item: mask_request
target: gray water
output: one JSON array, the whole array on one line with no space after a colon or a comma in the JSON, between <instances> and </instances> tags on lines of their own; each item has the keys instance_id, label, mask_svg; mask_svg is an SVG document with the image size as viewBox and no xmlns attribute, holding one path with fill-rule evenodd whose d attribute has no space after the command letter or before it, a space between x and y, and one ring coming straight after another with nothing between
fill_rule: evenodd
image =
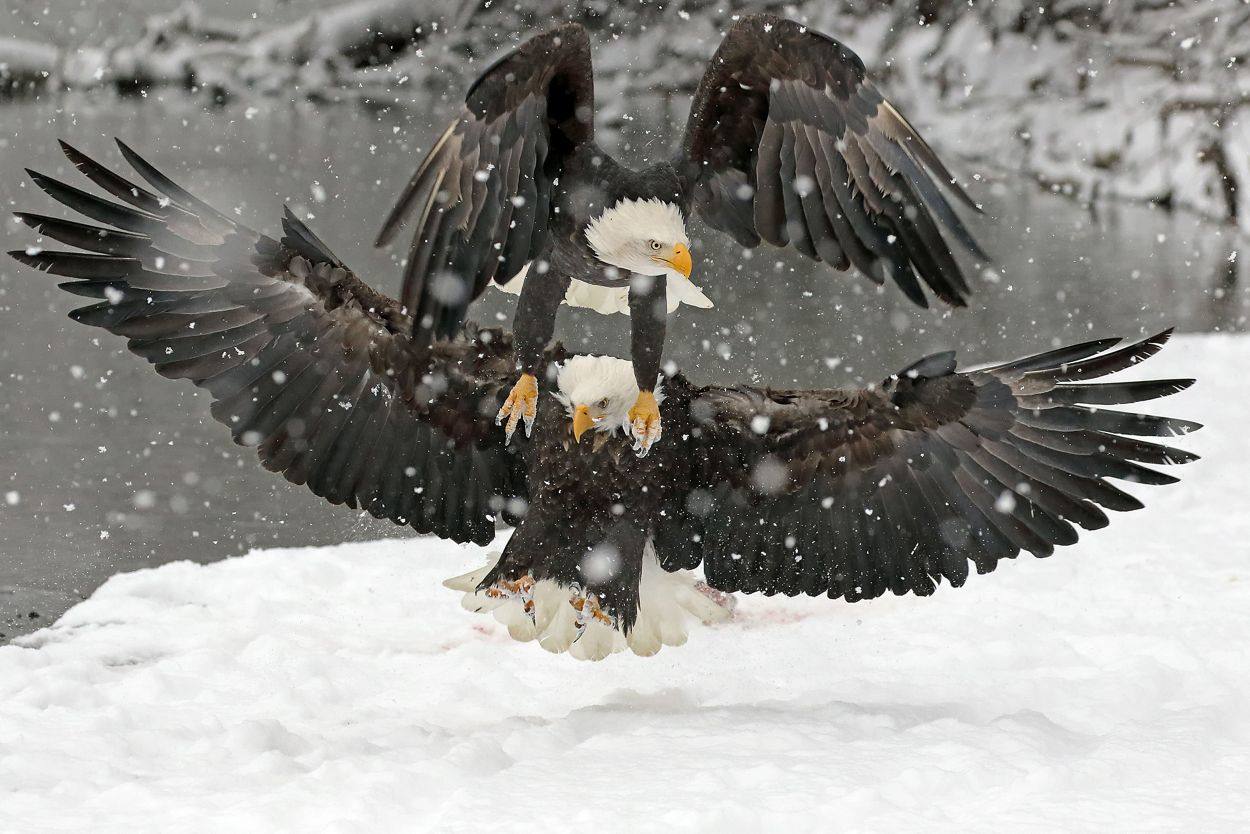
<instances>
[{"instance_id":1,"label":"gray water","mask_svg":"<svg viewBox=\"0 0 1250 834\"><path fill-rule=\"evenodd\" d=\"M405 530L323 502L262 469L208 415L209 398L188 384L160 379L115 337L76 325L65 317L77 300L55 288L56 279L0 261L0 638L44 625L112 574L181 559L205 562L263 547L323 544L406 534ZM667 355L696 380L818 386L878 379L927 352L954 347L967 365L1105 333L1132 336L1173 324L1183 331L1244 330L1250 301L1237 276L1234 236L1228 228L1146 207L1104 206L1096 213L1018 181L984 184L978 194L990 214L975 227L997 263L995 277L979 276L972 309L956 312L915 310L892 288L881 293L863 278L837 274L776 250L756 251L750 260L724 239L695 226L695 277L718 306L708 311L682 309L670 326ZM323 106L270 102L208 110L176 93L146 99L72 95L0 105L0 199L5 207L56 213L50 200L24 180L25 166L83 185L56 148L57 136L108 162L120 162L108 138L120 135L195 193L260 229L275 231L282 203L288 201L356 272L385 292L397 292L397 256L369 248L380 217L448 109L437 101L428 110L378 111L352 105ZM627 320L571 311L562 313L558 335L574 348L628 355ZM478 321L507 323L515 299L492 291L474 309ZM641 133L621 155L635 164L666 144ZM30 231L6 218L0 227L5 249L27 246Z\"/></svg>"}]
</instances>

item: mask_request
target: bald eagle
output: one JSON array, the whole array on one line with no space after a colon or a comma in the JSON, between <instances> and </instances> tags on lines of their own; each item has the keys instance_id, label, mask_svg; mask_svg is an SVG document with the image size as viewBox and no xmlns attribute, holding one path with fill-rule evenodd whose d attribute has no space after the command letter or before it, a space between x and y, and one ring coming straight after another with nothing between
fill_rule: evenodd
<instances>
[{"instance_id":1,"label":"bald eagle","mask_svg":"<svg viewBox=\"0 0 1250 834\"><path fill-rule=\"evenodd\" d=\"M1135 510L1143 505L1108 479L1165 485L1177 479L1145 464L1183 464L1196 456L1143 438L1187 434L1197 423L1112 409L1181 391L1192 379L1093 383L1154 355L1168 339L1167 331L1125 346L1101 338L974 370L957 370L953 353L930 355L871 387L800 390L694 384L678 373L653 384L672 431L646 458L633 454L629 413L640 391L632 363L609 357L568 356L558 345L544 352L557 392L537 405L531 434L509 444L494 427L494 417L509 392L519 346L507 331L468 329L454 338L418 346L420 330L400 303L368 287L288 210L280 239L261 234L204 204L119 142L121 152L148 187L129 180L63 143L68 159L111 200L32 171L33 182L59 202L104 226L20 211L17 216L42 236L33 247L9 253L27 266L72 279L59 286L94 302L71 312L73 320L120 335L164 377L189 380L213 395L212 413L240 444L257 448L261 465L331 501L459 542L490 543L501 520L517 527L500 555L482 569L451 581L472 608L493 608L517 637L593 659L627 645L643 655L684 639L683 618L717 619L724 592L824 595L853 602L886 593L929 595L944 581L956 587L1024 550L1041 557L1108 523L1107 511ZM49 239L84 251L43 249ZM705 585L685 572L702 566Z\"/></svg>"},{"instance_id":2,"label":"bald eagle","mask_svg":"<svg viewBox=\"0 0 1250 834\"><path fill-rule=\"evenodd\" d=\"M514 319L519 377L498 414L509 438L521 420L529 433L536 415L539 371L561 302L631 316L633 369L640 391L631 409L631 429L641 455L660 437L661 420L653 388L658 375L668 313L682 302L705 308L712 303L691 280L692 259L686 221L693 212L744 247L789 246L840 271L853 267L880 285L888 277L917 305L928 306L924 286L948 304L963 306L970 289L941 230L978 258L985 256L942 192L943 187L970 208L980 211L918 133L868 79L861 60L843 44L806 26L768 14L743 16L729 29L697 86L680 149L669 159L636 171L619 163L595 142L593 80L589 39L581 25L566 24L526 41L491 65L470 88L461 114L437 139L404 189L377 239L378 246L390 241L407 218L416 218L399 301L414 318L417 344L457 333L471 303L493 282L520 296Z\"/></svg>"}]
</instances>

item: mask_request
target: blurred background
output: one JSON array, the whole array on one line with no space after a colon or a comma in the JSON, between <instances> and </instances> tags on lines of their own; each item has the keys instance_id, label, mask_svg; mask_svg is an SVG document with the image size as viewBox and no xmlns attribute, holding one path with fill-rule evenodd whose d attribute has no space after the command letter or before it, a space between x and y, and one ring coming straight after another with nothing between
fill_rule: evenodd
<instances>
[{"instance_id":1,"label":"blurred background","mask_svg":"<svg viewBox=\"0 0 1250 834\"><path fill-rule=\"evenodd\" d=\"M969 310L914 309L899 293L771 249L745 252L695 222L695 276L717 307L679 312L670 326L666 355L696 380L816 387L877 380L927 352L955 347L967 365L1094 335L1136 335L1174 325L1182 332L1244 331L1249 309L1241 250L1250 227L1250 76L1245 70L1250 7L1235 0L1176 6L1143 0L1116 3L813 2L792 4L581 2L496 6L463 0L332 2L225 0L187 4L159 1L0 0L0 204L54 214L53 203L25 179L27 167L87 188L59 152L58 137L111 164L121 163L110 137L121 137L196 194L258 229L274 231L286 202L359 274L384 292L397 293L401 251L375 251L369 243L390 203L479 70L500 50L559 19L581 19L594 33L599 141L628 164L666 157L681 136L690 94L734 11L764 8L788 15L842 39L865 59L882 87L935 146L987 211L970 222L996 263L972 274L977 294ZM42 626L114 573L177 559L214 560L266 546L310 545L411 534L384 522L332 506L264 471L208 417L208 398L187 384L161 380L118 339L67 320L75 301L49 276L0 263L0 640ZM557 334L575 349L622 354L628 351L627 319L565 310ZM478 322L508 324L515 298L491 291L473 309ZM5 216L0 225L5 250L32 245L31 231Z\"/></svg>"}]
</instances>

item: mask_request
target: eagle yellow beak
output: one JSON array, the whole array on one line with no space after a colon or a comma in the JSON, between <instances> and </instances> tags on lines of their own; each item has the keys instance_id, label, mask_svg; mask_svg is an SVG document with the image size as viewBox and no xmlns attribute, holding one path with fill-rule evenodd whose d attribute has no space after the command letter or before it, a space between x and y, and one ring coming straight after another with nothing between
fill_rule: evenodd
<instances>
[{"instance_id":1,"label":"eagle yellow beak","mask_svg":"<svg viewBox=\"0 0 1250 834\"><path fill-rule=\"evenodd\" d=\"M594 421L585 405L578 405L575 409L572 426L573 433L576 441L580 441L581 436L594 425Z\"/></svg>"},{"instance_id":2,"label":"eagle yellow beak","mask_svg":"<svg viewBox=\"0 0 1250 834\"><path fill-rule=\"evenodd\" d=\"M692 258L689 250L687 246L678 242L673 247L669 257L659 257L655 259L665 263L688 279L692 270Z\"/></svg>"}]
</instances>

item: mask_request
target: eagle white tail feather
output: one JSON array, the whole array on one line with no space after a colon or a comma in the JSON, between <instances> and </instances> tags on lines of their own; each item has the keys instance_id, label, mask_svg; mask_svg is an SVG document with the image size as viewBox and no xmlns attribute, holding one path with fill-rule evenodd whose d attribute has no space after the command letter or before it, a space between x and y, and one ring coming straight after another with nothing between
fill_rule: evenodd
<instances>
[{"instance_id":1,"label":"eagle white tail feather","mask_svg":"<svg viewBox=\"0 0 1250 834\"><path fill-rule=\"evenodd\" d=\"M490 562L477 569L445 581L445 587L462 593L461 606L476 613L490 613L507 628L511 637L522 642L536 641L546 650L555 653L567 652L579 660L602 660L610 654L628 649L641 656L655 655L664 645L678 646L687 642L689 621L693 619L709 624L726 621L732 615L733 597L713 598L702 589L707 588L692 571L666 572L661 567L649 542L644 550L638 615L631 633L626 637L609 624L592 619L578 638L578 612L570 603L570 589L550 580L535 582L532 593L534 617L528 616L519 597L492 597L475 589L495 565L500 554L492 554Z\"/></svg>"}]
</instances>

